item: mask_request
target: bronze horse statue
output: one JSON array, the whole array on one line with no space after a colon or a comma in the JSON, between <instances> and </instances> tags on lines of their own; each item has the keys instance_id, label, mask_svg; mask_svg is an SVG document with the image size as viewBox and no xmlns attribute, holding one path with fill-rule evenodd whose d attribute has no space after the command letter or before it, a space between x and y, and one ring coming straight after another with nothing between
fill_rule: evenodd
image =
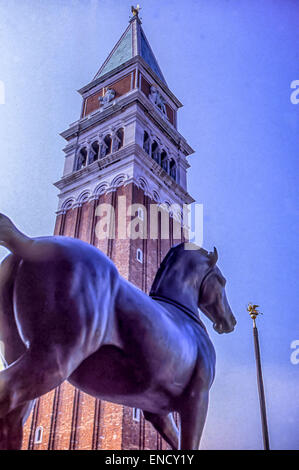
<instances>
[{"instance_id":1,"label":"bronze horse statue","mask_svg":"<svg viewBox=\"0 0 299 470\"><path fill-rule=\"evenodd\" d=\"M79 389L95 397L142 410L145 417L174 449L198 449L207 413L209 390L213 382L215 369L215 352L206 330L198 315L198 307L212 322L217 333L227 333L233 330L236 323L225 294L225 280L217 265L217 251L209 253L202 249L186 250L183 243L171 248L158 270L149 296L121 277L112 261L96 248L78 239L56 236L30 239L20 232L6 216L0 214L0 244L7 247L11 252L0 265L0 339L4 344L7 367L0 372L0 449L20 449L22 442L22 427L31 409L35 399L48 392L67 380ZM176 427L172 412L178 412L180 417L180 431Z\"/></svg>"}]
</instances>

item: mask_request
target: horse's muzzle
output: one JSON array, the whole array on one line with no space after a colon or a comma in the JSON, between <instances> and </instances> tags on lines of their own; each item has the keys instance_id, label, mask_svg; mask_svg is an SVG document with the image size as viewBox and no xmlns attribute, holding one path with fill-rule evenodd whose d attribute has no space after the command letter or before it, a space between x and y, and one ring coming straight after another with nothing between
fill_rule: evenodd
<instances>
[{"instance_id":1,"label":"horse's muzzle","mask_svg":"<svg viewBox=\"0 0 299 470\"><path fill-rule=\"evenodd\" d=\"M220 334L225 333L229 333L233 331L235 326L237 322L233 314L230 320L231 321L225 321L218 323L214 323L213 326L214 330L218 333Z\"/></svg>"}]
</instances>

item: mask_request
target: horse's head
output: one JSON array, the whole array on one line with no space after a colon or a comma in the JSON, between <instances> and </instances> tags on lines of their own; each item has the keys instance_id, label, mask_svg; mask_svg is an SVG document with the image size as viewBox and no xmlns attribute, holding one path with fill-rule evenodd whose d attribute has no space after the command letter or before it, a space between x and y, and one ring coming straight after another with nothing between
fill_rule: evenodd
<instances>
[{"instance_id":1,"label":"horse's head","mask_svg":"<svg viewBox=\"0 0 299 470\"><path fill-rule=\"evenodd\" d=\"M196 315L199 309L213 322L214 328L218 333L227 333L233 331L236 321L233 315L227 300L225 290L225 280L219 269L216 265L218 257L216 248L213 253L209 253L205 250L192 243L187 243L187 250L184 242L171 248L161 264L154 281L151 290L150 295L154 297L167 298L179 303L190 310Z\"/></svg>"},{"instance_id":2,"label":"horse's head","mask_svg":"<svg viewBox=\"0 0 299 470\"><path fill-rule=\"evenodd\" d=\"M234 330L234 326L236 325L236 320L232 312L227 299L225 289L226 281L220 270L216 265L218 258L217 250L214 247L214 252L208 254L208 267L201 282L198 301L198 306L203 313L213 322L214 329L219 333L228 333Z\"/></svg>"}]
</instances>

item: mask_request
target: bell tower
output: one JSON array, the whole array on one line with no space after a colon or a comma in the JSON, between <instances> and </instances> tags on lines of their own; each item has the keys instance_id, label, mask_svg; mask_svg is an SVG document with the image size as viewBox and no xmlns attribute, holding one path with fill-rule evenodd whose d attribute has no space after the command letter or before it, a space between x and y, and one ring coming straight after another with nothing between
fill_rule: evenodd
<instances>
[{"instance_id":1,"label":"bell tower","mask_svg":"<svg viewBox=\"0 0 299 470\"><path fill-rule=\"evenodd\" d=\"M187 156L194 152L177 129L177 112L182 105L169 88L143 30L138 8L132 8L133 15L126 29L90 83L79 90L82 97L82 108L80 118L61 134L66 141L63 177L54 185L60 190L55 234L79 238L98 247L114 261L121 275L141 289L148 293L159 265L171 246L184 240L185 234L182 221L183 207L194 201L187 191ZM25 428L24 449L165 449L166 445L139 411L95 399L65 383L54 391L39 399Z\"/></svg>"}]
</instances>

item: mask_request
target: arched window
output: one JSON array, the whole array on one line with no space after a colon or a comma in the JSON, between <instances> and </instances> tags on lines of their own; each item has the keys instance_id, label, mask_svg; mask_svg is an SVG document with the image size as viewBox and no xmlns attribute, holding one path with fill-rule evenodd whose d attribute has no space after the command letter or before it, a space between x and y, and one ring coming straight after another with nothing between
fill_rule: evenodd
<instances>
[{"instance_id":1,"label":"arched window","mask_svg":"<svg viewBox=\"0 0 299 470\"><path fill-rule=\"evenodd\" d=\"M133 408L133 420L137 422L140 422L141 410L137 408Z\"/></svg>"},{"instance_id":2,"label":"arched window","mask_svg":"<svg viewBox=\"0 0 299 470\"><path fill-rule=\"evenodd\" d=\"M65 212L71 209L72 209L73 206L75 202L74 198L69 198L71 199L67 199L62 205L61 210Z\"/></svg>"},{"instance_id":3,"label":"arched window","mask_svg":"<svg viewBox=\"0 0 299 470\"><path fill-rule=\"evenodd\" d=\"M168 164L167 157L167 153L163 150L161 154L161 165L163 169L167 172L168 170Z\"/></svg>"},{"instance_id":4,"label":"arched window","mask_svg":"<svg viewBox=\"0 0 299 470\"><path fill-rule=\"evenodd\" d=\"M124 139L124 130L125 129L121 128L117 130L116 134L119 140L118 143L118 150L123 147Z\"/></svg>"},{"instance_id":5,"label":"arched window","mask_svg":"<svg viewBox=\"0 0 299 470\"><path fill-rule=\"evenodd\" d=\"M157 201L155 202L160 203L160 197L157 191L154 190L153 193L153 197L154 201Z\"/></svg>"},{"instance_id":6,"label":"arched window","mask_svg":"<svg viewBox=\"0 0 299 470\"><path fill-rule=\"evenodd\" d=\"M138 180L139 187L146 192L148 188L148 185L146 179L145 179L142 177L141 176Z\"/></svg>"},{"instance_id":7,"label":"arched window","mask_svg":"<svg viewBox=\"0 0 299 470\"><path fill-rule=\"evenodd\" d=\"M95 162L99 157L99 145L97 141L96 141L94 142L93 142L90 149L89 160L89 164Z\"/></svg>"},{"instance_id":8,"label":"arched window","mask_svg":"<svg viewBox=\"0 0 299 470\"><path fill-rule=\"evenodd\" d=\"M87 160L87 151L85 147L84 147L82 148L81 148L77 156L76 169L77 172L79 170L86 166Z\"/></svg>"},{"instance_id":9,"label":"arched window","mask_svg":"<svg viewBox=\"0 0 299 470\"><path fill-rule=\"evenodd\" d=\"M90 196L90 192L88 191L83 191L85 192L81 193L77 199L76 203L80 204L81 205L88 201L88 200Z\"/></svg>"},{"instance_id":10,"label":"arched window","mask_svg":"<svg viewBox=\"0 0 299 470\"><path fill-rule=\"evenodd\" d=\"M43 435L43 428L42 426L38 426L35 431L34 439L34 443L37 444L38 444L42 443Z\"/></svg>"},{"instance_id":11,"label":"arched window","mask_svg":"<svg viewBox=\"0 0 299 470\"><path fill-rule=\"evenodd\" d=\"M177 174L176 163L174 159L171 159L169 163L169 172L171 177L176 181L177 177Z\"/></svg>"},{"instance_id":12,"label":"arched window","mask_svg":"<svg viewBox=\"0 0 299 470\"><path fill-rule=\"evenodd\" d=\"M115 188L123 185L126 179L126 175L122 174L121 174L117 176L116 176L111 183L111 187Z\"/></svg>"},{"instance_id":13,"label":"arched window","mask_svg":"<svg viewBox=\"0 0 299 470\"><path fill-rule=\"evenodd\" d=\"M111 153L112 147L112 140L110 135L109 134L105 136L104 140L103 144L104 142L105 148L105 156Z\"/></svg>"},{"instance_id":14,"label":"arched window","mask_svg":"<svg viewBox=\"0 0 299 470\"><path fill-rule=\"evenodd\" d=\"M160 161L160 156L158 144L155 140L152 144L151 156L158 164Z\"/></svg>"},{"instance_id":15,"label":"arched window","mask_svg":"<svg viewBox=\"0 0 299 470\"><path fill-rule=\"evenodd\" d=\"M144 131L143 148L147 154L150 154L150 139L149 134L145 131Z\"/></svg>"},{"instance_id":16,"label":"arched window","mask_svg":"<svg viewBox=\"0 0 299 470\"><path fill-rule=\"evenodd\" d=\"M143 263L143 251L141 249L137 249L136 257L138 262Z\"/></svg>"}]
</instances>

